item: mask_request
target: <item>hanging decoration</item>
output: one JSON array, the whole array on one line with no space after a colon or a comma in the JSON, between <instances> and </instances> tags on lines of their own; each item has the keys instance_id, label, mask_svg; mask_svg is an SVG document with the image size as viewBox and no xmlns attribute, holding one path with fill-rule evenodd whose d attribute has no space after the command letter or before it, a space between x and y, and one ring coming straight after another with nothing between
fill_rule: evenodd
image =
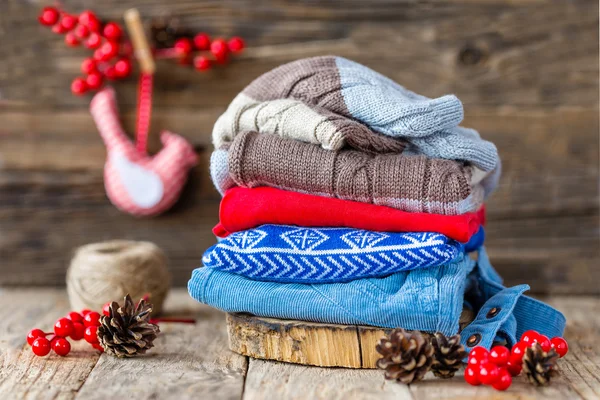
<instances>
[{"instance_id":1,"label":"hanging decoration","mask_svg":"<svg viewBox=\"0 0 600 400\"><path fill-rule=\"evenodd\" d=\"M78 15L69 13L61 9L49 6L44 8L37 19L41 25L49 27L54 33L64 35L65 43L70 47L85 47L93 53L81 62L82 75L73 79L71 86L72 94L79 95L98 90L108 81L118 81L131 76L133 66L132 64L133 50L131 42L124 36L122 27L115 21L102 22L93 11L87 10ZM205 31L195 34L180 27L174 19L154 19L151 24L151 33L152 45L150 49L155 59L172 59L177 61L179 65L192 66L199 71L206 71L217 65L229 64L232 55L239 53L245 48L244 40L236 36L228 39L218 38L212 40Z\"/></svg>"},{"instance_id":2,"label":"hanging decoration","mask_svg":"<svg viewBox=\"0 0 600 400\"><path fill-rule=\"evenodd\" d=\"M182 137L168 131L163 131L160 136L163 147L157 154L152 156L147 153L146 146L148 139L152 102L152 90L155 65L148 46L137 10L129 10L125 16L141 70L138 95L137 125L136 144L132 144L119 123L115 94L113 88L105 88L95 95L90 106L91 113L107 148L107 159L104 170L104 181L107 194L111 202L122 211L138 216L151 216L160 214L170 208L178 199L191 167L197 163L197 156L192 146Z\"/></svg>"},{"instance_id":3,"label":"hanging decoration","mask_svg":"<svg viewBox=\"0 0 600 400\"><path fill-rule=\"evenodd\" d=\"M71 85L72 94L79 95L92 91L98 91L91 102L90 110L107 148L107 159L104 170L105 189L110 200L118 209L136 216L155 216L167 210L177 201L191 169L197 162L197 157L192 146L183 137L167 131L161 133L162 149L155 155L148 154L147 146L150 129L155 59L176 59L180 65L192 65L199 71L209 70L214 65L223 65L229 62L232 54L242 52L246 43L239 37L212 40L207 33L193 34L174 25L174 20L154 20L151 25L152 43L147 40L139 14L135 9L127 11L125 17L129 35L127 39L120 25L113 21L101 22L94 12L87 10L76 16L54 7L44 7L38 19L41 24L52 28L53 32L65 35L66 44L73 47L83 46L93 51L92 56L82 60L81 69L84 76L75 78ZM104 85L107 80L117 81L131 76L133 56L138 60L140 70L135 144L131 142L120 125L114 89Z\"/></svg>"}]
</instances>

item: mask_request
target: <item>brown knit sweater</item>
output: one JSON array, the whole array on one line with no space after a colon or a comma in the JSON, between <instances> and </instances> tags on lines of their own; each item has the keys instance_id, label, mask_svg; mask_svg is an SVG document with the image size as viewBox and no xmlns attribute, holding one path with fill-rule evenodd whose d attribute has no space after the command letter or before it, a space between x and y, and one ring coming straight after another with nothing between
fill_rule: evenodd
<instances>
[{"instance_id":1,"label":"brown knit sweater","mask_svg":"<svg viewBox=\"0 0 600 400\"><path fill-rule=\"evenodd\" d=\"M388 206L411 212L422 212L455 215L477 210L483 202L483 188L479 185L470 186L471 168L458 162L428 158L424 156L407 156L400 154L386 154L374 155L352 150L327 151L317 145L304 143L270 134L259 134L255 132L244 132L235 137L229 150L228 161L229 173L237 185L245 187L271 186L294 191Z\"/></svg>"}]
</instances>

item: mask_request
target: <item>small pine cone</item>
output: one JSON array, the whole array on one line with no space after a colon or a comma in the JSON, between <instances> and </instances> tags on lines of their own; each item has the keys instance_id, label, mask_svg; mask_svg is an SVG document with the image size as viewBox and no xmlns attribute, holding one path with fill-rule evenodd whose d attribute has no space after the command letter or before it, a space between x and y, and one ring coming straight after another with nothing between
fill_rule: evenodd
<instances>
[{"instance_id":1,"label":"small pine cone","mask_svg":"<svg viewBox=\"0 0 600 400\"><path fill-rule=\"evenodd\" d=\"M547 352L544 352L541 346L536 342L534 345L526 349L523 359L522 370L525 374L531 384L538 386L545 386L549 384L551 377L555 375L555 371L554 368L559 357L558 353L553 349Z\"/></svg>"},{"instance_id":2,"label":"small pine cone","mask_svg":"<svg viewBox=\"0 0 600 400\"><path fill-rule=\"evenodd\" d=\"M102 316L97 332L98 339L100 344L104 349L106 353L119 357L131 357L144 353L153 346L153 342L157 335L160 331L158 326L149 322L148 320L152 311L152 305L141 299L136 307L128 294L124 300L124 305L122 306L115 302L111 303L108 316Z\"/></svg>"},{"instance_id":3,"label":"small pine cone","mask_svg":"<svg viewBox=\"0 0 600 400\"><path fill-rule=\"evenodd\" d=\"M376 349L383 357L378 360L376 364L378 368L386 370L385 375L386 379L395 380L404 384L408 384L422 380L424 376L430 369L433 359L434 350L429 340L424 337L421 332L417 331L408 332L402 329L394 329L390 334L389 338L382 338Z\"/></svg>"},{"instance_id":4,"label":"small pine cone","mask_svg":"<svg viewBox=\"0 0 600 400\"><path fill-rule=\"evenodd\" d=\"M456 335L447 337L440 332L436 332L432 338L431 341L434 351L434 357L431 369L435 376L443 379L452 378L461 366L462 364L462 360L468 355L460 341L460 335Z\"/></svg>"}]
</instances>

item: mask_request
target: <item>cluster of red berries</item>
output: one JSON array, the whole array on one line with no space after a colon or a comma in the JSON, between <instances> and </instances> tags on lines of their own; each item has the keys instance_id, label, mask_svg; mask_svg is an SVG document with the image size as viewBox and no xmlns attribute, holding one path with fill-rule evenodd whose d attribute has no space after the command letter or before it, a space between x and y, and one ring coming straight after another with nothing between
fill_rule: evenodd
<instances>
[{"instance_id":1,"label":"cluster of red berries","mask_svg":"<svg viewBox=\"0 0 600 400\"><path fill-rule=\"evenodd\" d=\"M96 90L100 88L106 79L112 80L123 79L130 75L132 68L131 58L132 52L130 44L122 41L123 31L120 25L115 22L102 23L92 11L84 11L78 15L69 14L54 7L45 7L38 18L39 22L45 26L52 27L53 32L65 35L65 42L68 46L75 47L82 45L93 51L93 56L84 60L81 66L84 77L77 77L72 81L71 92L79 96L90 90Z\"/></svg>"},{"instance_id":2,"label":"cluster of red berries","mask_svg":"<svg viewBox=\"0 0 600 400\"><path fill-rule=\"evenodd\" d=\"M48 355L52 349L57 355L62 356L68 355L71 349L71 345L67 338L77 341L82 339L91 344L93 348L101 352L105 351L98 342L97 333L98 326L100 325L100 313L86 309L79 312L69 312L67 316L57 320L54 326L53 332L45 332L37 328L30 331L27 336L27 342L32 348L34 354L42 357ZM108 312L107 303L102 312L106 315ZM46 337L52 335L49 339Z\"/></svg>"},{"instance_id":3,"label":"cluster of red berries","mask_svg":"<svg viewBox=\"0 0 600 400\"><path fill-rule=\"evenodd\" d=\"M511 350L503 346L495 346L489 351L483 347L479 346L473 348L469 354L467 365L464 373L465 381L471 385L476 386L483 384L486 385L491 385L494 389L502 391L508 389L512 382L512 377L517 376L521 373L523 360L526 349L536 343L540 345L545 352L550 351L553 347L561 358L568 353L568 345L565 339L561 337L556 337L551 339L533 330L524 332L519 342L515 344Z\"/></svg>"},{"instance_id":4,"label":"cluster of red berries","mask_svg":"<svg viewBox=\"0 0 600 400\"><path fill-rule=\"evenodd\" d=\"M205 71L210 69L214 63L222 65L229 63L230 55L243 51L245 44L242 38L238 37L233 37L228 40L220 38L211 41L209 35L205 33L198 33L192 39L185 37L180 38L176 40L173 48L175 55L181 64L192 64L197 71ZM168 55L170 49L163 49L158 51L158 55L163 54ZM193 52L197 52L196 56Z\"/></svg>"},{"instance_id":5,"label":"cluster of red berries","mask_svg":"<svg viewBox=\"0 0 600 400\"><path fill-rule=\"evenodd\" d=\"M123 79L131 75L132 65L131 58L133 53L131 43L123 39L123 31L120 25L115 22L102 23L93 11L84 11L78 15L69 14L54 7L44 7L38 18L39 22L45 26L52 27L53 32L65 35L65 42L68 46L75 47L82 45L93 51L93 56L84 60L81 65L81 70L84 76L75 78L71 84L71 92L76 95L81 95L91 90L96 90L101 87L106 79L111 80ZM228 63L231 55L242 51L246 45L241 37L233 37L228 40L220 38L212 40L207 33L199 33L192 37L181 37L176 40L173 48L165 49L153 49L154 55L158 58L176 58L182 65L193 65L196 70L203 71L211 69L214 64L224 65Z\"/></svg>"}]
</instances>

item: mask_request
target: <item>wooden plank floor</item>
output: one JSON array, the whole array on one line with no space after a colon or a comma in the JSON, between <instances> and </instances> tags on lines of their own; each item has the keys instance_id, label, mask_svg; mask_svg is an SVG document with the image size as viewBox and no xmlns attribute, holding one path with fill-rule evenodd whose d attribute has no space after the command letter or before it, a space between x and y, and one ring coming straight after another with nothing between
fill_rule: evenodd
<instances>
[{"instance_id":1,"label":"wooden plank floor","mask_svg":"<svg viewBox=\"0 0 600 400\"><path fill-rule=\"evenodd\" d=\"M381 371L310 367L249 359L228 351L224 314L194 302L183 289L174 290L167 301L166 310L170 316L190 316L198 319L196 324L161 324L162 333L157 340L156 346L147 356L125 360L99 354L83 343L78 343L67 358L54 355L42 358L33 356L25 340L26 333L33 327L48 329L57 318L67 312L69 307L65 291L61 289L22 289L0 289L0 399L185 399L189 398L208 399L386 399L592 399L600 399L600 351L597 346L600 335L600 297L554 297L545 299L566 314L568 321L566 336L572 350L560 363L560 374L549 388L537 389L519 378L507 392L497 392L485 387L470 387L458 376L446 382L429 376L425 381L408 387L384 380Z\"/></svg>"}]
</instances>

